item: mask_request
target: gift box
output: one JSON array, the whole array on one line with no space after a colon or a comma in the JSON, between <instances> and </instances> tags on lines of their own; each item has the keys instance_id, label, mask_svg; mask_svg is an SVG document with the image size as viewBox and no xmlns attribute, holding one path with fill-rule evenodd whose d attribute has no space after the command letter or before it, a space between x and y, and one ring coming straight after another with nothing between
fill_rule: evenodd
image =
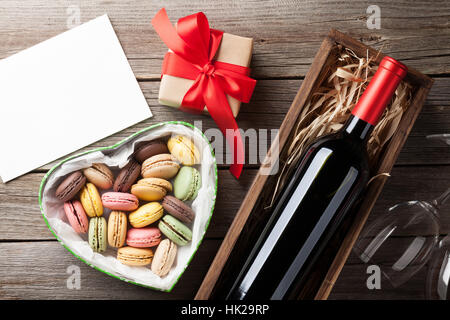
<instances>
[{"instance_id":1,"label":"gift box","mask_svg":"<svg viewBox=\"0 0 450 320\"><path fill-rule=\"evenodd\" d=\"M249 67L251 61L253 45L253 39L230 34L224 33L218 50L214 58L214 61L219 61L244 67ZM184 97L189 89L194 84L194 80L163 74L161 80L158 99L160 104L178 108L181 106ZM234 117L238 115L240 109L241 103L240 101L228 95L226 96ZM207 112L206 105L204 111Z\"/></svg>"},{"instance_id":2,"label":"gift box","mask_svg":"<svg viewBox=\"0 0 450 320\"><path fill-rule=\"evenodd\" d=\"M164 58L162 66L162 77L159 95L160 103L170 105L192 113L202 113L206 109L225 137L232 152L233 161L229 170L238 179L243 169L244 157L244 149L241 135L235 119L239 111L240 102L248 103L253 93L257 81L249 77L250 70L248 66L250 62L252 49L252 39L227 34L222 31L210 28L208 20L203 12L199 12L179 19L175 27L171 23L164 8L161 8L152 20L152 25L162 40L169 49Z\"/></svg>"},{"instance_id":3,"label":"gift box","mask_svg":"<svg viewBox=\"0 0 450 320\"><path fill-rule=\"evenodd\" d=\"M271 147L261 167L240 207L196 295L196 299L219 299L224 298L234 282L243 263L270 215L271 211L266 209L278 187L283 169L274 175L267 175L273 162L272 155L279 151L279 165L288 163L292 148L298 141L300 132L317 119L317 113L309 112L322 97L327 95L325 83L329 84L329 79L338 73L345 78L349 70L336 68L336 64L342 59L344 49L349 54L370 59L376 68L385 55L336 30L332 30L323 42L280 128L278 139ZM402 83L408 87L408 102L400 116L392 115L389 119L392 129L382 131L389 134L380 147L377 154L372 157L371 168L372 178L364 192L328 245L311 277L297 298L302 299L327 299L351 250L371 211L398 156L425 101L427 95L433 83L432 79L409 67L408 73ZM378 143L376 138L374 143Z\"/></svg>"}]
</instances>

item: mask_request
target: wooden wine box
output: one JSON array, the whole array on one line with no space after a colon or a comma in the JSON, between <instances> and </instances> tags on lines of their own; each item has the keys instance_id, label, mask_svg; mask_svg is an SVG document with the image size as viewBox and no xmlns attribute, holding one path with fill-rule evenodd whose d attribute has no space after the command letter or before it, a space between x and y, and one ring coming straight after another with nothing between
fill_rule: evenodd
<instances>
[{"instance_id":1,"label":"wooden wine box","mask_svg":"<svg viewBox=\"0 0 450 320\"><path fill-rule=\"evenodd\" d=\"M267 175L267 168L262 167L269 161L265 161L262 165L238 211L201 285L196 295L195 299L221 299L229 284L237 275L235 267L243 264L249 249L253 244L268 217L269 213L264 213L264 204L266 199L272 195L277 182L277 175ZM333 66L333 54L341 47L350 49L357 55L361 57L372 57L377 65L385 55L336 30L332 30L323 42L290 108L285 117L278 134L278 146L272 144L267 155L266 160L278 149L280 153L280 164L286 158L287 148L294 135L295 127L302 109L309 98L326 78ZM372 180L358 202L332 241L321 264L322 268L313 274L307 285L315 290L297 298L319 299L327 299L339 274L373 207L383 188L386 177ZM433 83L432 79L409 67L408 73L404 80L412 86L412 95L411 102L404 113L398 126L390 140L383 149L371 174L390 173L415 121L423 106L427 95Z\"/></svg>"}]
</instances>

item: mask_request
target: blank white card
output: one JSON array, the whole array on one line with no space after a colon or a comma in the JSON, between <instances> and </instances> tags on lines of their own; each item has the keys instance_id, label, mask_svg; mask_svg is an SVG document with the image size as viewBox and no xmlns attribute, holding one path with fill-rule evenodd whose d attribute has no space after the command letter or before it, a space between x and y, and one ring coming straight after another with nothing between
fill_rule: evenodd
<instances>
[{"instance_id":1,"label":"blank white card","mask_svg":"<svg viewBox=\"0 0 450 320\"><path fill-rule=\"evenodd\" d=\"M152 116L151 112L127 60L107 15L104 15L5 59L0 61L0 177L6 182L19 176Z\"/></svg>"}]
</instances>

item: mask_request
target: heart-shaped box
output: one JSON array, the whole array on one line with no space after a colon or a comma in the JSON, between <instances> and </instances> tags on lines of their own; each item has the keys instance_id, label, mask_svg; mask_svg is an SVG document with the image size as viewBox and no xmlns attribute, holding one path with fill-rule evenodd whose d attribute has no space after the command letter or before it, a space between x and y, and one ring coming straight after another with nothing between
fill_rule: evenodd
<instances>
[{"instance_id":1,"label":"heart-shaped box","mask_svg":"<svg viewBox=\"0 0 450 320\"><path fill-rule=\"evenodd\" d=\"M121 280L153 289L170 292L173 288L189 264L201 243L213 213L217 191L217 165L213 150L208 140L200 130L188 123L177 121L171 121L153 125L134 134L112 146L95 149L81 154L69 157L54 166L44 177L41 183L39 193L39 203L45 222L58 241L70 252L82 261L94 268ZM87 235L80 235L75 232L68 223L63 208L63 203L54 196L56 187L68 173L88 167L95 163L104 163L110 167L115 174L126 164L133 153L137 144L141 142L167 137L178 133L192 138L202 156L201 164L196 165L202 176L202 185L195 200L190 203L196 214L195 219L191 227L193 232L192 241L186 246L180 247L174 265L168 275L163 278L159 277L152 272L149 267L134 267L121 264L116 258L116 249L110 247L103 253L94 252L90 247L87 241ZM108 217L110 210L105 209L104 217Z\"/></svg>"}]
</instances>

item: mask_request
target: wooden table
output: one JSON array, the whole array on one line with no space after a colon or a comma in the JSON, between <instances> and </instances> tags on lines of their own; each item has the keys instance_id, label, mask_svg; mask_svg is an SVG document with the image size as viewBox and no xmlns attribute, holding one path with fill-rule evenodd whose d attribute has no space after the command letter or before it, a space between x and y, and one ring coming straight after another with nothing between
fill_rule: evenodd
<instances>
[{"instance_id":1,"label":"wooden table","mask_svg":"<svg viewBox=\"0 0 450 320\"><path fill-rule=\"evenodd\" d=\"M450 185L450 148L441 142L426 140L425 135L450 132L450 1L377 1L381 11L381 29L369 30L366 25L367 1L350 1L346 4L334 1L221 1L217 0L203 1L138 1L132 0L110 1L86 1L2 0L0 4L0 58L6 57L67 30L67 21L79 7L81 22L85 22L104 13L108 14L151 109L155 117L83 149L111 145L132 133L153 123L170 120L183 120L191 122L199 118L158 104L157 99L160 67L166 48L151 27L150 18L164 5L173 23L180 17L198 11L206 12L212 27L243 36L253 37L255 41L252 73L259 81L251 103L243 106L237 119L239 126L245 130L251 128L278 129L298 89L322 40L331 28L335 28L378 48L435 79L435 84L376 206L371 215L370 220L383 213L390 206L401 201L436 197ZM68 253L54 238L45 225L38 207L38 188L42 178L52 163L6 184L0 184L0 299L30 299L74 298L79 299L156 299L193 298L257 170L257 165L248 165L239 181L232 177L225 166L219 166L219 190L215 213L205 239L187 271L170 294L158 292L121 282L89 267ZM330 299L410 299L423 298L425 270L418 274L402 288L393 290L383 281L381 290L369 291L366 286L366 269L351 255L331 295ZM71 264L79 266L81 271L81 289L67 289L68 268ZM442 235L450 232L450 211L448 207L443 213ZM200 116L204 129L215 127L213 121L206 116ZM49 115L42 115L43 122Z\"/></svg>"}]
</instances>

